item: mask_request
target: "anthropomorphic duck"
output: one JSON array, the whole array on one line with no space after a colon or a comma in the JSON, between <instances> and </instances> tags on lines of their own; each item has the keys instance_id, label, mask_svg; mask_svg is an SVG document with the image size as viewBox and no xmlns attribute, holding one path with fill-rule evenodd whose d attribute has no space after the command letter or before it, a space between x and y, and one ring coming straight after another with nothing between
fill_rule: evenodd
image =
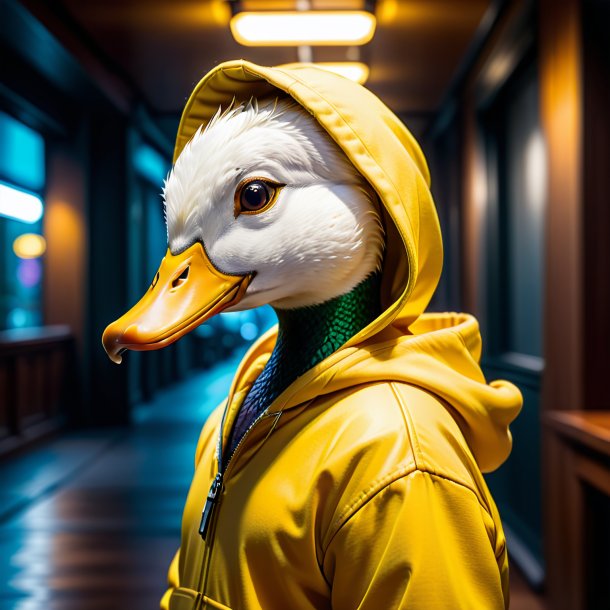
<instances>
[{"instance_id":1,"label":"anthropomorphic duck","mask_svg":"<svg viewBox=\"0 0 610 610\"><path fill-rule=\"evenodd\" d=\"M406 128L377 98L360 86L316 67L266 68L240 61L221 64L201 81L188 102L179 128L174 165L164 188L169 249L150 288L139 303L105 330L103 341L109 356L119 363L124 349L156 349L173 342L219 311L273 305L280 324L255 343L238 368L229 397L206 422L197 447L195 475L184 511L181 548L170 568L170 586L161 604L165 608L234 608L255 609L502 608L508 601L507 558L500 519L480 472L496 468L508 456L511 440L508 425L521 407L519 390L504 381L487 385L479 367L480 337L475 319L463 314L423 314L440 274L442 247L423 154Z\"/></svg>"}]
</instances>

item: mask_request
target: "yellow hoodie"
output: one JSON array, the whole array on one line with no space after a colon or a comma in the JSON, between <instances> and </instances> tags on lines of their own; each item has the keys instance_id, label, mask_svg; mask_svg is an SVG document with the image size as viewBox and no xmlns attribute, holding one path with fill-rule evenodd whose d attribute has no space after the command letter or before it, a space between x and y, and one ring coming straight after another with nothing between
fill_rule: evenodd
<instances>
[{"instance_id":1,"label":"yellow hoodie","mask_svg":"<svg viewBox=\"0 0 610 610\"><path fill-rule=\"evenodd\" d=\"M386 241L382 279L383 313L341 348L292 383L246 433L223 471L217 450L226 444L240 404L271 354L278 329L272 330L256 342L240 364L227 399L206 422L198 444L193 481L184 510L181 547L169 570L170 586L161 603L171 610L227 609L262 610L496 609L508 606L508 566L501 520L480 471L495 470L511 452L509 425L521 407L520 391L505 381L487 384L479 366L481 341L476 320L465 314L423 314L437 283L442 263L442 243L425 160L416 141L396 116L366 89L331 73L306 65L267 69L241 60L218 65L197 85L186 106L178 132L175 160L196 129L230 101L288 93L315 117L376 191L383 206ZM214 498L205 542L197 530L209 494ZM224 479L217 490L213 484L220 468Z\"/></svg>"}]
</instances>

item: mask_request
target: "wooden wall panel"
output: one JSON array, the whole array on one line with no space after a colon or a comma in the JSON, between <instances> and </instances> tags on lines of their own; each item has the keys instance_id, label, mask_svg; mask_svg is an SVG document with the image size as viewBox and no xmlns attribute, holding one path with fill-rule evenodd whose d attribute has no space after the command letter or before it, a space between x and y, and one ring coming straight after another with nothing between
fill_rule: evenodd
<instances>
[{"instance_id":1,"label":"wooden wall panel","mask_svg":"<svg viewBox=\"0 0 610 610\"><path fill-rule=\"evenodd\" d=\"M582 102L581 25L579 0L566 0L560 3L549 0L540 0L540 68L541 113L545 134L548 158L548 193L546 255L545 353L546 363L543 390L543 409L565 409L584 408L583 367L584 357L583 334L583 307L584 303L582 191L583 181L582 152Z\"/></svg>"},{"instance_id":2,"label":"wooden wall panel","mask_svg":"<svg viewBox=\"0 0 610 610\"><path fill-rule=\"evenodd\" d=\"M582 155L582 109L581 10L579 0L567 0L561 3L540 0L540 37L539 62L542 118L548 155L548 193L546 254L545 351L546 364L543 388L543 410L547 412L584 408L583 361L583 311L584 307L582 193L583 176ZM579 486L569 474L571 456L563 448L563 442L547 430L543 442L545 549L547 568L547 589L552 607L558 610L582 608L582 585L580 566L574 564L580 544L579 533L568 521L572 512L572 506L582 503Z\"/></svg>"},{"instance_id":3,"label":"wooden wall panel","mask_svg":"<svg viewBox=\"0 0 610 610\"><path fill-rule=\"evenodd\" d=\"M610 243L610 213L607 200L610 178L607 167L610 156L610 79L608 72L610 49L607 33L608 4L594 0L567 0L561 3L541 0L540 63L543 119L549 159L549 206L547 218L546 357L544 401L546 429L544 446L547 583L551 607L558 610L579 610L594 607L608 607L598 597L608 589L599 576L608 572L607 548L599 553L599 538L605 530L598 528L597 535L591 536L592 516L598 514L599 494L584 493L587 472L605 477L599 492L609 494L610 464L606 458L593 467L584 459L591 449L577 445L563 433L573 436L578 427L569 418L577 414L584 422L610 411L606 382L610 364ZM607 443L607 428L601 435L591 434L596 443ZM590 466L578 470L571 461ZM556 435L557 422L562 422L561 435Z\"/></svg>"},{"instance_id":4,"label":"wooden wall panel","mask_svg":"<svg viewBox=\"0 0 610 610\"><path fill-rule=\"evenodd\" d=\"M583 345L585 386L585 404L587 409L610 409L610 400L607 387L607 378L610 368L610 209L608 198L610 179L608 168L610 161L610 39L608 35L608 25L610 18L610 3L603 0L585 0L583 7L583 24L584 118L583 135L584 139L583 162L583 195L584 231L583 235L584 261L583 275L585 292Z\"/></svg>"}]
</instances>

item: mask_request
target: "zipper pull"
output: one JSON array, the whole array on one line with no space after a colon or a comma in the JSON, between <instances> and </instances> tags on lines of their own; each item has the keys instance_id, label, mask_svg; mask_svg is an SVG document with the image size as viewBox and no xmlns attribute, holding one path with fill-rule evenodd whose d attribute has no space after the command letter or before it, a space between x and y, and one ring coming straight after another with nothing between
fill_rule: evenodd
<instances>
[{"instance_id":1,"label":"zipper pull","mask_svg":"<svg viewBox=\"0 0 610 610\"><path fill-rule=\"evenodd\" d=\"M218 473L212 483L204 507L199 528L199 533L204 541L205 540L214 506L218 503L218 494L222 489L223 479L222 474Z\"/></svg>"}]
</instances>

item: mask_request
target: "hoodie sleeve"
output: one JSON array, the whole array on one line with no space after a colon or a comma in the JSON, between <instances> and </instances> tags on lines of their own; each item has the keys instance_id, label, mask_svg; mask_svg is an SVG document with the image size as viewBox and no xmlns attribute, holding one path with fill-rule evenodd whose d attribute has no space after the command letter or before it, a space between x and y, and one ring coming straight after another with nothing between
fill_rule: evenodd
<instances>
[{"instance_id":1,"label":"hoodie sleeve","mask_svg":"<svg viewBox=\"0 0 610 610\"><path fill-rule=\"evenodd\" d=\"M507 573L508 567L504 548L496 559L493 542L488 535L493 531L493 521L470 489L451 480L417 470L392 482L367 501L347 519L333 538L325 554L324 572L332 588L332 610L374 610L380 608L417 610L500 609L508 607Z\"/></svg>"},{"instance_id":2,"label":"hoodie sleeve","mask_svg":"<svg viewBox=\"0 0 610 610\"><path fill-rule=\"evenodd\" d=\"M160 604L160 610L169 610L169 601L174 589L179 586L178 566L180 550L178 549L174 556L174 557L170 564L168 571L168 588L162 598Z\"/></svg>"}]
</instances>

